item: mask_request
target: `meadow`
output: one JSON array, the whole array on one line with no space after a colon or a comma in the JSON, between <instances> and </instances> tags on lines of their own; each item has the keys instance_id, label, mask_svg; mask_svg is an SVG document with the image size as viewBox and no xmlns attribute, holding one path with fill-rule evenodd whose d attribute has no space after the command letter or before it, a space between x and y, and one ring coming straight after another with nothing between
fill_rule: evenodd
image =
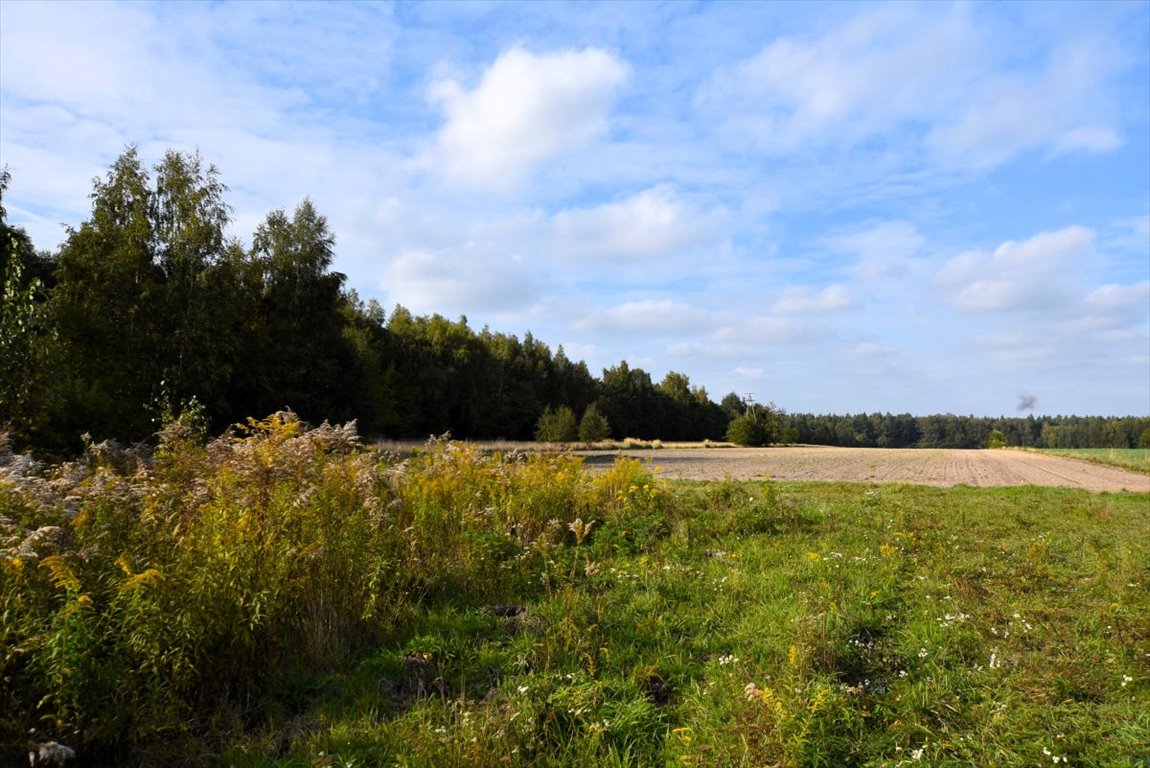
<instances>
[{"instance_id":1,"label":"meadow","mask_svg":"<svg viewBox=\"0 0 1150 768\"><path fill-rule=\"evenodd\" d=\"M1150 474L1150 448L1092 448L1062 449L1027 449L1042 454L1078 459L1097 464L1117 467Z\"/></svg>"},{"instance_id":2,"label":"meadow","mask_svg":"<svg viewBox=\"0 0 1150 768\"><path fill-rule=\"evenodd\" d=\"M1150 755L1150 495L1043 488L941 488L900 485L664 480L644 461L627 457L593 473L569 453L484 452L466 444L435 440L415 454L364 448L352 427L307 427L289 414L279 414L204 445L179 424L169 425L151 456L91 445L81 461L49 468L0 448L0 754L22 761L28 742L56 739L77 749L80 764L276 766L645 766L1148 765Z\"/></svg>"}]
</instances>

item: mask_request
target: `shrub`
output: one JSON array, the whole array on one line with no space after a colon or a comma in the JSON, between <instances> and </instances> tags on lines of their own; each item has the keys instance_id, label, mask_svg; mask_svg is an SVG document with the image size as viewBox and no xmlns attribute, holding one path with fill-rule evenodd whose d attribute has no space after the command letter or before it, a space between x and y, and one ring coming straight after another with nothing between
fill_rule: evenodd
<instances>
[{"instance_id":1,"label":"shrub","mask_svg":"<svg viewBox=\"0 0 1150 768\"><path fill-rule=\"evenodd\" d=\"M537 423L535 435L536 442L573 442L577 436L577 423L574 413L570 407L563 405L554 410L548 407L541 416Z\"/></svg>"},{"instance_id":2,"label":"shrub","mask_svg":"<svg viewBox=\"0 0 1150 768\"><path fill-rule=\"evenodd\" d=\"M756 420L750 416L742 415L732 420L728 426L726 437L727 441L742 446L758 446L763 444L764 437L762 428Z\"/></svg>"},{"instance_id":3,"label":"shrub","mask_svg":"<svg viewBox=\"0 0 1150 768\"><path fill-rule=\"evenodd\" d=\"M588 442L595 442L607 439L611 436L611 429L608 420L599 411L596 405L592 403L585 410L579 424L578 436L581 441Z\"/></svg>"},{"instance_id":4,"label":"shrub","mask_svg":"<svg viewBox=\"0 0 1150 768\"><path fill-rule=\"evenodd\" d=\"M225 728L228 711L244 718L301 681L339 668L390 631L403 627L426 606L444 599L484 602L520 599L539 586L551 556L564 561L572 523L614 488L606 489L583 474L581 460L565 454L488 454L460 444L433 440L421 453L406 458L364 450L353 424L308 428L292 413L279 413L202 445L175 429L163 435L154 459L93 444L84 460L49 470L10 451L0 438L0 679L0 752L34 723L45 738L65 738L78 748L166 742L173 751L208 722ZM636 493L616 503L639 504Z\"/></svg>"}]
</instances>

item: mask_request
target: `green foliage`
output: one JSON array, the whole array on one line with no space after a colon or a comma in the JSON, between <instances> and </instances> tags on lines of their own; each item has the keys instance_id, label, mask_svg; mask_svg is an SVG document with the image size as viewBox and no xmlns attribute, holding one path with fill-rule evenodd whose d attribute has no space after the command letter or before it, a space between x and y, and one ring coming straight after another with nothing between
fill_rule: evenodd
<instances>
[{"instance_id":1,"label":"green foliage","mask_svg":"<svg viewBox=\"0 0 1150 768\"><path fill-rule=\"evenodd\" d=\"M37 430L37 423L46 400L44 381L46 377L46 361L51 342L51 335L46 328L43 307L43 283L27 268L36 264L31 242L23 228L8 226L3 200L11 177L5 167L0 172L0 426L11 430L20 442L31 438Z\"/></svg>"},{"instance_id":2,"label":"green foliage","mask_svg":"<svg viewBox=\"0 0 1150 768\"><path fill-rule=\"evenodd\" d=\"M288 405L306 419L340 421L355 417L351 406L356 388L352 383L363 368L345 331L347 324L345 300L341 292L346 276L329 270L334 258L335 237L310 200L306 199L296 207L290 219L283 210L272 211L256 229L244 268L248 274L251 308L246 322L257 331L247 338L248 346L243 352L244 364L237 368L235 401L240 414L263 413Z\"/></svg>"},{"instance_id":3,"label":"green foliage","mask_svg":"<svg viewBox=\"0 0 1150 768\"><path fill-rule=\"evenodd\" d=\"M727 441L743 446L760 446L767 445L775 441L779 435L779 424L780 412L773 406L754 405L741 415L736 417L728 424L726 436Z\"/></svg>"},{"instance_id":4,"label":"green foliage","mask_svg":"<svg viewBox=\"0 0 1150 768\"><path fill-rule=\"evenodd\" d=\"M37 333L41 312L37 299L40 285L38 280L24 281L23 265L12 235L5 234L9 241L5 247L4 271L0 275L0 424L20 422L19 427L27 428L26 417L35 386L35 377L37 370Z\"/></svg>"},{"instance_id":5,"label":"green foliage","mask_svg":"<svg viewBox=\"0 0 1150 768\"><path fill-rule=\"evenodd\" d=\"M783 431L793 428L797 443L862 447L935 448L951 448L970 449L986 447L992 431L996 430L1002 434L1006 445L1029 448L1132 448L1137 445L1140 434L1150 426L1150 418L1129 416L1124 417L1070 416L1010 418L990 418L949 414L921 416L884 413L833 415L778 414Z\"/></svg>"},{"instance_id":6,"label":"green foliage","mask_svg":"<svg viewBox=\"0 0 1150 768\"><path fill-rule=\"evenodd\" d=\"M578 437L582 442L592 443L608 439L611 434L611 428L607 418L600 413L596 403L588 405L579 422Z\"/></svg>"},{"instance_id":7,"label":"green foliage","mask_svg":"<svg viewBox=\"0 0 1150 768\"><path fill-rule=\"evenodd\" d=\"M353 426L308 428L290 411L247 423L205 446L197 437L202 415L193 404L165 421L153 462L109 443L89 444L84 461L43 473L33 463L2 450L0 458L0 636L3 640L0 749L36 723L43 734L91 748L165 741L178 752L211 715L249 716L248 707L286 696L293 683L345 664L421 610L444 600L504 602L532 593L551 561L564 561L570 525L587 514L602 491L582 474L580 460L564 455L501 456L438 440L412 458L364 451Z\"/></svg>"},{"instance_id":8,"label":"green foliage","mask_svg":"<svg viewBox=\"0 0 1150 768\"><path fill-rule=\"evenodd\" d=\"M27 728L77 747L85 759L120 753L143 765L688 765L989 764L1042 762L1065 755L1071 764L1127 765L1150 734L1142 657L1149 647L1144 494L1092 494L1054 489L995 489L661 482L651 466L629 458L592 474L566 454L501 455L442 440L406 457L365 451L351 427L308 428L288 412L247 424L205 446L171 433L152 465L110 444L90 444L82 462L47 469L0 449L0 749L22 749Z\"/></svg>"},{"instance_id":9,"label":"green foliage","mask_svg":"<svg viewBox=\"0 0 1150 768\"><path fill-rule=\"evenodd\" d=\"M997 429L992 429L987 439L986 447L992 449L999 449L1004 448L1008 445L1005 437L1001 431Z\"/></svg>"},{"instance_id":10,"label":"green foliage","mask_svg":"<svg viewBox=\"0 0 1150 768\"><path fill-rule=\"evenodd\" d=\"M726 436L726 440L741 446L757 446L763 444L763 438L762 431L757 422L750 415L742 415L733 419L728 425Z\"/></svg>"},{"instance_id":11,"label":"green foliage","mask_svg":"<svg viewBox=\"0 0 1150 768\"><path fill-rule=\"evenodd\" d=\"M553 410L549 407L545 409L536 425L535 440L541 442L555 442L559 443L572 442L577 438L577 425L574 413L570 407L563 405Z\"/></svg>"}]
</instances>

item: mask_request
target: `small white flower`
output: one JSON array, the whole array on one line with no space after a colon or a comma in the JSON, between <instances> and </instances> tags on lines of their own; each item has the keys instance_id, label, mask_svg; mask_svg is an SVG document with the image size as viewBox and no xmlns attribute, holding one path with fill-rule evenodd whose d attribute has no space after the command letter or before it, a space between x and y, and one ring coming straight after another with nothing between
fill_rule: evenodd
<instances>
[{"instance_id":1,"label":"small white flower","mask_svg":"<svg viewBox=\"0 0 1150 768\"><path fill-rule=\"evenodd\" d=\"M1134 678L1128 675L1123 675L1122 684L1121 682L1121 687L1126 687L1128 683L1133 682Z\"/></svg>"},{"instance_id":2,"label":"small white flower","mask_svg":"<svg viewBox=\"0 0 1150 768\"><path fill-rule=\"evenodd\" d=\"M928 651L924 648L920 648L917 654L919 658L926 658L928 655Z\"/></svg>"}]
</instances>

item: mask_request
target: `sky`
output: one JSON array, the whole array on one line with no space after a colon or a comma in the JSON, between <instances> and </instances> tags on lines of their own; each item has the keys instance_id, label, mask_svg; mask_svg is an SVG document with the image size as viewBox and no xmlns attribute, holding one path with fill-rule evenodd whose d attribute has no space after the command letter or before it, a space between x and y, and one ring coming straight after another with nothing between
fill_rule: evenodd
<instances>
[{"instance_id":1,"label":"sky","mask_svg":"<svg viewBox=\"0 0 1150 768\"><path fill-rule=\"evenodd\" d=\"M92 184L130 144L151 164L168 149L199 152L218 168L234 213L231 234L246 242L267 214L311 198L337 238L335 265L361 297L522 337L526 332L588 365L594 376L624 360L660 381L669 370L684 373L716 401L730 391L792 412L1150 415L1150 3L644 3L516 3L32 2L0 0L0 160L13 175L5 201L11 223L24 226L38 248L53 249L89 215Z\"/></svg>"}]
</instances>

